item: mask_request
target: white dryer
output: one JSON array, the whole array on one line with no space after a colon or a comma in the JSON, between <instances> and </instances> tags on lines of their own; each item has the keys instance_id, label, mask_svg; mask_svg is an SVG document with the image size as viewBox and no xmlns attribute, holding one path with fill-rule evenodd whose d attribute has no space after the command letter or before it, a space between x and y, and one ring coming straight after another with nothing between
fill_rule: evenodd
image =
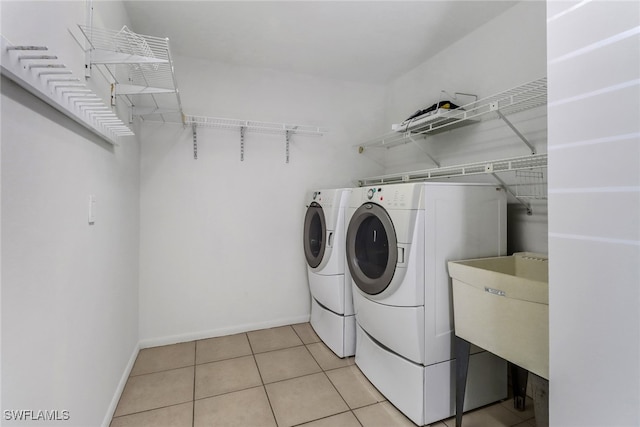
<instances>
[{"instance_id":1,"label":"white dryer","mask_svg":"<svg viewBox=\"0 0 640 427\"><path fill-rule=\"evenodd\" d=\"M346 248L348 269L353 280L353 295L357 326L356 364L371 381L397 408L418 425L428 424L455 415L455 364L453 358L453 322L450 279L446 268L448 260L500 255L506 253L506 196L503 190L493 185L436 183L405 183L356 189L351 194L347 215L349 219ZM470 359L465 411L505 398L507 394L507 366L505 360L476 347Z\"/></svg>"},{"instance_id":2,"label":"white dryer","mask_svg":"<svg viewBox=\"0 0 640 427\"><path fill-rule=\"evenodd\" d=\"M303 244L307 267L311 297L311 325L326 345L339 357L351 356L355 354L355 320L353 306L351 278L346 270L345 243L346 222L345 213L351 189L326 189L311 192L307 199L307 209L304 221L304 239Z\"/></svg>"}]
</instances>

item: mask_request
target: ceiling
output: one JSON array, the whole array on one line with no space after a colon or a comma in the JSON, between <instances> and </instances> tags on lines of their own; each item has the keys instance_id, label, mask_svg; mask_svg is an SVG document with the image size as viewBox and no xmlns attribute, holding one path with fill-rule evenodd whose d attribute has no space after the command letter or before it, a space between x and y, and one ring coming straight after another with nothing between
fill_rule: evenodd
<instances>
[{"instance_id":1,"label":"ceiling","mask_svg":"<svg viewBox=\"0 0 640 427\"><path fill-rule=\"evenodd\" d=\"M413 68L514 5L516 1L458 1L256 1L124 1L133 29L136 33L170 38L171 54L196 57L233 64L292 72L342 80L384 84Z\"/></svg>"}]
</instances>

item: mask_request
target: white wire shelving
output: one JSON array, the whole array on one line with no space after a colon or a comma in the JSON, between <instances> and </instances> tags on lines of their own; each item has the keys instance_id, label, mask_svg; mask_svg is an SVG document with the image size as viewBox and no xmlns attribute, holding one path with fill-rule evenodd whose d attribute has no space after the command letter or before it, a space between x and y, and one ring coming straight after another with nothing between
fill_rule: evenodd
<instances>
[{"instance_id":1,"label":"white wire shelving","mask_svg":"<svg viewBox=\"0 0 640 427\"><path fill-rule=\"evenodd\" d=\"M110 76L112 101L119 96L125 96L131 108L131 115L149 120L158 120L170 122L180 122L184 124L182 106L169 45L169 39L135 33L125 26L118 31L90 26L78 25L89 44L89 67L96 65L102 66ZM127 66L127 81L119 81L117 72L112 66Z\"/></svg>"},{"instance_id":2,"label":"white wire shelving","mask_svg":"<svg viewBox=\"0 0 640 427\"><path fill-rule=\"evenodd\" d=\"M244 162L244 154L245 148L244 139L247 132L282 135L285 137L285 161L289 164L290 156L290 137L296 134L310 136L321 136L327 131L319 127L304 125L298 125L282 123L275 123L247 120L188 115L184 115L184 121L185 125L191 125L193 132L193 137L194 159L197 159L197 127L229 130L238 132L240 137L240 160Z\"/></svg>"},{"instance_id":3,"label":"white wire shelving","mask_svg":"<svg viewBox=\"0 0 640 427\"><path fill-rule=\"evenodd\" d=\"M491 96L473 102L452 110L438 110L429 116L419 117L403 125L394 125L396 130L374 138L356 146L360 153L372 148L391 148L409 143L416 143L416 138L422 138L459 127L468 125L482 121L500 118L509 126L529 149L532 154L536 154L535 148L517 128L508 120L506 116L545 105L547 101L547 79L544 77ZM432 158L434 163L439 164L436 160Z\"/></svg>"},{"instance_id":4,"label":"white wire shelving","mask_svg":"<svg viewBox=\"0 0 640 427\"><path fill-rule=\"evenodd\" d=\"M73 71L64 65L55 54L52 54L46 46L27 46L13 45L2 35L0 63L2 74L73 120L112 144L117 145L119 138L134 135L130 128L122 122L112 108L108 105L78 78L74 76Z\"/></svg>"},{"instance_id":5,"label":"white wire shelving","mask_svg":"<svg viewBox=\"0 0 640 427\"><path fill-rule=\"evenodd\" d=\"M546 178L547 154L537 154L526 156L441 167L429 169L390 174L371 177L358 180L357 185L361 187L366 186L414 182L463 177L477 175L491 175L515 198L527 208L527 213L532 214L530 199L546 199ZM501 177L500 175L510 173L510 178Z\"/></svg>"},{"instance_id":6,"label":"white wire shelving","mask_svg":"<svg viewBox=\"0 0 640 427\"><path fill-rule=\"evenodd\" d=\"M364 178L357 181L358 186L378 185L451 178L487 174L491 175L510 194L527 208L527 213L531 214L532 210L530 201L534 199L546 199L546 176L547 154L536 154L536 149L506 116L547 105L547 79L544 77L491 96L473 102L452 110L439 109L428 115L420 116L401 125L393 125L394 131L383 135L356 146L360 154L371 148L392 148L409 143L413 143L423 150L416 139L486 120L501 119L528 148L531 154L527 156L442 167L439 162L425 151L426 155L436 164L436 168Z\"/></svg>"}]
</instances>

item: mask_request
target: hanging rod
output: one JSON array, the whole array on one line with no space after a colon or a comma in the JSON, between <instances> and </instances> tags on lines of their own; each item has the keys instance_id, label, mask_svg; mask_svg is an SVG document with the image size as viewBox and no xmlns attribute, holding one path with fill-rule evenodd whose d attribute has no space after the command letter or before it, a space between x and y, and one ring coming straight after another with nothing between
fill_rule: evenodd
<instances>
[{"instance_id":1,"label":"hanging rod","mask_svg":"<svg viewBox=\"0 0 640 427\"><path fill-rule=\"evenodd\" d=\"M240 135L240 160L244 161L245 146L244 141L246 132L252 132L270 134L276 134L285 136L285 161L289 164L290 156L290 136L295 134L313 136L321 136L327 131L319 127L304 125L297 125L281 123L275 123L212 117L201 116L185 115L183 119L185 125L191 125L193 130L194 150L194 158L197 158L197 143L196 128L200 127L238 131Z\"/></svg>"},{"instance_id":2,"label":"hanging rod","mask_svg":"<svg viewBox=\"0 0 640 427\"><path fill-rule=\"evenodd\" d=\"M58 59L55 55L25 55L25 52L42 51L49 51L46 46L21 46L13 45L1 34L1 49L0 64L2 74L65 115L110 143L116 145L120 137L135 135L132 131L127 127L107 105L78 79L71 77L60 77L74 73L63 64L56 62L50 62Z\"/></svg>"}]
</instances>

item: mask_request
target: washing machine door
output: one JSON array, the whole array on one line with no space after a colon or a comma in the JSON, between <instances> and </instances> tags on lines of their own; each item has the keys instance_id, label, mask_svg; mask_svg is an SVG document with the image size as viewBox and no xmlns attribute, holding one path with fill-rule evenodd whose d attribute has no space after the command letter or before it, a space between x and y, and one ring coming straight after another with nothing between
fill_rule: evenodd
<instances>
[{"instance_id":1,"label":"washing machine door","mask_svg":"<svg viewBox=\"0 0 640 427\"><path fill-rule=\"evenodd\" d=\"M308 264L311 268L316 268L322 261L325 251L326 229L326 225L324 213L322 207L316 202L312 202L308 208L305 216L304 225L304 239L303 243L305 256Z\"/></svg>"},{"instance_id":2,"label":"washing machine door","mask_svg":"<svg viewBox=\"0 0 640 427\"><path fill-rule=\"evenodd\" d=\"M351 218L347 232L346 248L348 268L355 283L362 292L371 295L379 294L388 287L395 273L398 256L396 233L391 219L385 209L379 205L372 203L366 203L358 208Z\"/></svg>"}]
</instances>

